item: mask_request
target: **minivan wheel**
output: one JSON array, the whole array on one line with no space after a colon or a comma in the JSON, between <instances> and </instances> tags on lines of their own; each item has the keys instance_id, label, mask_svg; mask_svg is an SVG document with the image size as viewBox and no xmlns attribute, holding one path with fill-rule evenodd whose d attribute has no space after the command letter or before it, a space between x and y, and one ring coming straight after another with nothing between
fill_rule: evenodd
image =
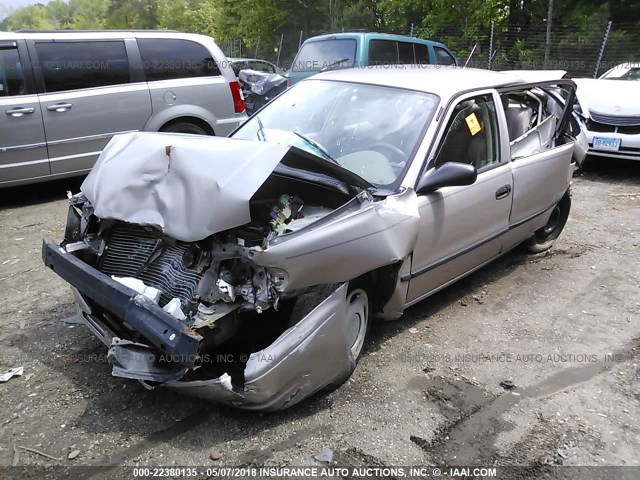
<instances>
[{"instance_id":1,"label":"minivan wheel","mask_svg":"<svg viewBox=\"0 0 640 480\"><path fill-rule=\"evenodd\" d=\"M163 132L176 133L181 133L203 135L207 135L207 133L204 129L199 126L192 123L186 122L177 122L167 126L162 129Z\"/></svg>"},{"instance_id":2,"label":"minivan wheel","mask_svg":"<svg viewBox=\"0 0 640 480\"><path fill-rule=\"evenodd\" d=\"M571 200L569 191L567 191L558 204L554 206L550 217L546 225L536 231L532 237L524 243L526 248L530 253L540 253L548 250L559 236L563 229L568 219L571 205Z\"/></svg>"}]
</instances>

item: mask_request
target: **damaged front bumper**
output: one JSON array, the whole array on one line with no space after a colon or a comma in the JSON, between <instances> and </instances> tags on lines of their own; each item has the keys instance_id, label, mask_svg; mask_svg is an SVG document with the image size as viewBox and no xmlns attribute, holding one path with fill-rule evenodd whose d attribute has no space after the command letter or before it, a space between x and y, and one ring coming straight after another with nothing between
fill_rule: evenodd
<instances>
[{"instance_id":1,"label":"damaged front bumper","mask_svg":"<svg viewBox=\"0 0 640 480\"><path fill-rule=\"evenodd\" d=\"M109 348L108 360L113 364L113 375L137 379L150 388L160 385L182 389L191 394L242 408L261 410L278 410L292 405L330 384L346 379L355 366L347 340L346 327L346 304L347 284L343 284L296 324L283 332L271 345L240 360L245 364L243 382L232 382L232 378L226 373L214 379L186 381L181 379L189 370L197 369L197 363L201 356L202 337L149 299L85 263L52 241L44 240L42 253L44 263L74 288L84 322ZM143 340L135 341L118 338L99 314L94 313L85 297L142 336ZM157 361L157 354L171 360L160 365Z\"/></svg>"}]
</instances>

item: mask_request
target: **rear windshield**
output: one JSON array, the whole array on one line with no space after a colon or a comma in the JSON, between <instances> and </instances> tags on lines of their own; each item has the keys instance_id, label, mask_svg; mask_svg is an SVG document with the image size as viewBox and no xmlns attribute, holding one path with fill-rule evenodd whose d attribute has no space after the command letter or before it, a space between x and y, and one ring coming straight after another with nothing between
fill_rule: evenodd
<instances>
[{"instance_id":1,"label":"rear windshield","mask_svg":"<svg viewBox=\"0 0 640 480\"><path fill-rule=\"evenodd\" d=\"M306 43L302 47L298 53L292 67L292 71L319 71L324 69L341 68L345 68L354 66L356 47L356 39L331 39L329 40L322 40Z\"/></svg>"}]
</instances>

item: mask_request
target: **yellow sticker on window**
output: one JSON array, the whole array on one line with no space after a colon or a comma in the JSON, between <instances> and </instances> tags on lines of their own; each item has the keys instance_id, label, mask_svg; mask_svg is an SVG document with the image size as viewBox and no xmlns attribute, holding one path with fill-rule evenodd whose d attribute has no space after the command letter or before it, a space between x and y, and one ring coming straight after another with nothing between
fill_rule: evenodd
<instances>
[{"instance_id":1,"label":"yellow sticker on window","mask_svg":"<svg viewBox=\"0 0 640 480\"><path fill-rule=\"evenodd\" d=\"M475 114L476 113L472 113L466 117L465 118L467 125L472 136L477 134L477 133L481 131L482 128Z\"/></svg>"}]
</instances>

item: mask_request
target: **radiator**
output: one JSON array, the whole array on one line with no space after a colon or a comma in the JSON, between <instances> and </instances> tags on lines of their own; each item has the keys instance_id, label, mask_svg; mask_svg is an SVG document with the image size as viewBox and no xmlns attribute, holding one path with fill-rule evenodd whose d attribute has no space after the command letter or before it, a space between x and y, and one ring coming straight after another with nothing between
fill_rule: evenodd
<instances>
[{"instance_id":1,"label":"radiator","mask_svg":"<svg viewBox=\"0 0 640 480\"><path fill-rule=\"evenodd\" d=\"M193 298L202 274L190 269L183 268L182 259L189 244L177 241L173 244L165 244L162 254L138 273L151 256L158 240L161 236L160 232L152 228L126 224L119 224L111 228L107 242L107 247L101 263L98 267L104 274L127 277L137 277L147 285L161 290L160 306L163 306L175 297L179 298L183 307Z\"/></svg>"}]
</instances>

